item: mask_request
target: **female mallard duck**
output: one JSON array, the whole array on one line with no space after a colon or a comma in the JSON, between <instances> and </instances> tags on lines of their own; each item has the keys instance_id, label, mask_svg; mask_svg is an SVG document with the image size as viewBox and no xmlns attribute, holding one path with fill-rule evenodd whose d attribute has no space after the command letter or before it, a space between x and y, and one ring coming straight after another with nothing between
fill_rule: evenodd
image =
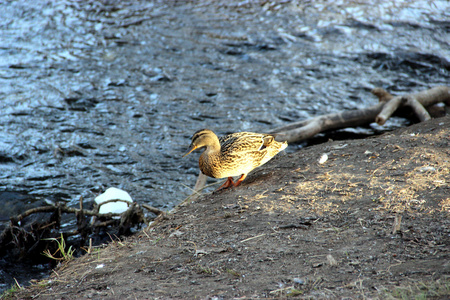
<instances>
[{"instance_id":1,"label":"female mallard duck","mask_svg":"<svg viewBox=\"0 0 450 300\"><path fill-rule=\"evenodd\" d=\"M196 149L206 147L199 160L199 167L203 174L215 178L223 178L228 177L227 181L218 189L227 188L232 185L236 187L244 180L249 172L258 167L266 163L278 153L287 147L287 142L280 143L275 140L273 135L248 132L243 132L235 133L224 136L219 139L213 131L206 129L202 129L193 134L190 149L183 157L189 154ZM238 175L242 176L235 182L233 182L233 177Z\"/></svg>"}]
</instances>

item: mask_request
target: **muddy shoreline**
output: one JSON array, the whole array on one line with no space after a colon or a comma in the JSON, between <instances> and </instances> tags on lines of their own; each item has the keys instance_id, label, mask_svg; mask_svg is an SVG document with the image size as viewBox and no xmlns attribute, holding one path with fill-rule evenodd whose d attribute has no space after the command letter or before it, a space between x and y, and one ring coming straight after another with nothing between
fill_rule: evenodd
<instances>
[{"instance_id":1,"label":"muddy shoreline","mask_svg":"<svg viewBox=\"0 0 450 300\"><path fill-rule=\"evenodd\" d=\"M124 241L118 241L57 268L50 278L39 282L14 296L23 299L45 299L49 297L60 299L101 298L126 299L183 299L196 297L202 299L228 299L281 298L296 295L302 298L320 298L385 299L401 291L413 291L410 296L422 293L440 299L450 296L449 282L450 268L450 200L449 195L450 169L450 117L446 116L369 139L329 142L276 158L253 173L240 187L202 196L197 200L185 203L156 221L151 227ZM316 163L321 153L328 153L330 159L322 165ZM399 226L392 231L396 220Z\"/></svg>"}]
</instances>

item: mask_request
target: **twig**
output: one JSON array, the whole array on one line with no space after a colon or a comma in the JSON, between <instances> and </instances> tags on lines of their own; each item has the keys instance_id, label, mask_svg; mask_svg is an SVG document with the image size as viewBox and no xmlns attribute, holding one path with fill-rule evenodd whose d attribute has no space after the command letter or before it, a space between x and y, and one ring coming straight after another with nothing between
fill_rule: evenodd
<instances>
[{"instance_id":1,"label":"twig","mask_svg":"<svg viewBox=\"0 0 450 300\"><path fill-rule=\"evenodd\" d=\"M262 234L252 237L245 239L239 242L241 242L241 243L254 239L267 235L265 234L266 233Z\"/></svg>"},{"instance_id":2,"label":"twig","mask_svg":"<svg viewBox=\"0 0 450 300\"><path fill-rule=\"evenodd\" d=\"M400 232L401 227L401 223L402 217L401 215L395 215L394 220L394 222L392 228L392 234L396 234L399 230Z\"/></svg>"},{"instance_id":3,"label":"twig","mask_svg":"<svg viewBox=\"0 0 450 300\"><path fill-rule=\"evenodd\" d=\"M193 189L188 186L183 184L183 185L192 191L193 191L193 193L184 199L178 206L182 206L184 204L189 200L196 200L201 194L200 192L205 189L212 186L216 185L220 183L220 181L218 181L213 183L212 183L205 186L197 186L198 190ZM199 174L199 176L202 176L202 174Z\"/></svg>"},{"instance_id":4,"label":"twig","mask_svg":"<svg viewBox=\"0 0 450 300\"><path fill-rule=\"evenodd\" d=\"M108 200L107 200L98 204L98 208L99 210L101 206L109 203L118 202L126 203L128 208L129 206L130 208L130 205L134 202L126 201L128 200L116 199L110 199Z\"/></svg>"},{"instance_id":5,"label":"twig","mask_svg":"<svg viewBox=\"0 0 450 300\"><path fill-rule=\"evenodd\" d=\"M294 286L288 286L290 287L286 287L274 290L269 292L269 294L273 294L283 292L289 290L293 290L294 288Z\"/></svg>"},{"instance_id":6,"label":"twig","mask_svg":"<svg viewBox=\"0 0 450 300\"><path fill-rule=\"evenodd\" d=\"M24 213L14 217L9 218L13 224L16 224L21 221L25 218L32 214L44 212L54 212L60 208L61 212L68 213L80 213L81 211L80 209L68 207L64 205L60 205L58 204L56 205L51 205L30 209L24 212ZM84 214L91 216L104 217L110 217L119 216L122 214L116 213L100 214L97 212L90 210L82 210ZM106 203L107 201L103 202Z\"/></svg>"},{"instance_id":7,"label":"twig","mask_svg":"<svg viewBox=\"0 0 450 300\"><path fill-rule=\"evenodd\" d=\"M205 185L207 180L207 176L205 175L200 171L198 176L197 181L194 187L194 191L197 192L202 189Z\"/></svg>"},{"instance_id":8,"label":"twig","mask_svg":"<svg viewBox=\"0 0 450 300\"><path fill-rule=\"evenodd\" d=\"M142 208L143 207L149 211L157 215L163 214L165 212L149 205L145 204L141 204Z\"/></svg>"}]
</instances>

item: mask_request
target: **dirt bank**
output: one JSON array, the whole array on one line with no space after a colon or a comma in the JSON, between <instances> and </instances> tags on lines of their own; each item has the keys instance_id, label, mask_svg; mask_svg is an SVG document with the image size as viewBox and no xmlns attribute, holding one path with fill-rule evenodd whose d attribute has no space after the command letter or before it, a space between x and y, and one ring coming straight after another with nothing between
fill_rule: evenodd
<instances>
[{"instance_id":1,"label":"dirt bank","mask_svg":"<svg viewBox=\"0 0 450 300\"><path fill-rule=\"evenodd\" d=\"M449 280L450 268L450 189L450 117L444 117L376 137L362 140L332 141L278 157L254 172L240 187L202 196L196 200L179 206L175 211L156 221L152 227L125 241L112 243L106 247L98 249L57 269L51 277L16 294L17 298L49 299L111 298L118 299L155 299L181 298L186 299L277 298L296 295L308 298L385 298L398 292L398 286L408 286L418 294L419 288L438 299L450 296ZM317 162L322 153L327 153L329 158L322 166ZM392 232L396 220L400 225Z\"/></svg>"}]
</instances>

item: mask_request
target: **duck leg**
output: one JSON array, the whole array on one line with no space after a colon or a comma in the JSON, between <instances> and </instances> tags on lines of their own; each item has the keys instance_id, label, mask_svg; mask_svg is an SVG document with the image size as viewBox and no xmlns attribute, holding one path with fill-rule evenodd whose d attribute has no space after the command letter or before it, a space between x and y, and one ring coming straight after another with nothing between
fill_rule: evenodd
<instances>
[{"instance_id":1,"label":"duck leg","mask_svg":"<svg viewBox=\"0 0 450 300\"><path fill-rule=\"evenodd\" d=\"M228 177L228 178L218 189L218 190L225 189L231 186L237 187L242 181L246 178L247 174L242 174L240 178L235 182L233 182L233 178L232 177Z\"/></svg>"},{"instance_id":2,"label":"duck leg","mask_svg":"<svg viewBox=\"0 0 450 300\"><path fill-rule=\"evenodd\" d=\"M247 174L242 174L240 178L235 182L233 183L232 181L231 184L235 187L236 187L246 178Z\"/></svg>"}]
</instances>

